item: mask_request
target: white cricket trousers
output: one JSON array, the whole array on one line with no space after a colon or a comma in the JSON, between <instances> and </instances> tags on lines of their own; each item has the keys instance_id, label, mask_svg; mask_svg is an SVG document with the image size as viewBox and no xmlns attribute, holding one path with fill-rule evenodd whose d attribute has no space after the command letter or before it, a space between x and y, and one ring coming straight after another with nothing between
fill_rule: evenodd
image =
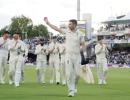
<instances>
[{"instance_id":1,"label":"white cricket trousers","mask_svg":"<svg viewBox=\"0 0 130 100\"><path fill-rule=\"evenodd\" d=\"M73 91L74 92L76 88L78 81L79 77L80 63L80 56L76 55L78 56L69 54L67 55L66 56L66 76L67 80L68 92Z\"/></svg>"},{"instance_id":2,"label":"white cricket trousers","mask_svg":"<svg viewBox=\"0 0 130 100\"><path fill-rule=\"evenodd\" d=\"M9 71L10 81L14 83L16 86L19 85L21 77L21 73L23 65L24 57L21 55L20 55L16 57L12 57L10 61L9 67Z\"/></svg>"},{"instance_id":3,"label":"white cricket trousers","mask_svg":"<svg viewBox=\"0 0 130 100\"><path fill-rule=\"evenodd\" d=\"M62 56L61 54L60 66L62 78L62 84L65 85L66 83L66 78L65 65L65 54L63 54Z\"/></svg>"},{"instance_id":4,"label":"white cricket trousers","mask_svg":"<svg viewBox=\"0 0 130 100\"><path fill-rule=\"evenodd\" d=\"M56 73L56 83L59 82L60 82L60 74L59 61L59 54L54 54L56 55L53 54L51 55L50 56L49 60L50 74L50 83L53 83L54 77L54 69Z\"/></svg>"},{"instance_id":5,"label":"white cricket trousers","mask_svg":"<svg viewBox=\"0 0 130 100\"><path fill-rule=\"evenodd\" d=\"M46 72L47 62L45 61L37 61L37 68L36 66L37 74L37 81L40 82L45 83Z\"/></svg>"},{"instance_id":6,"label":"white cricket trousers","mask_svg":"<svg viewBox=\"0 0 130 100\"><path fill-rule=\"evenodd\" d=\"M6 69L7 61L7 57L2 57L1 55L0 60L0 83L4 82L5 78Z\"/></svg>"},{"instance_id":7,"label":"white cricket trousers","mask_svg":"<svg viewBox=\"0 0 130 100\"><path fill-rule=\"evenodd\" d=\"M103 81L104 80L106 79L107 70L108 70L107 63L108 62L101 59L100 60L99 62L98 60L96 66L97 64L97 73L98 79Z\"/></svg>"}]
</instances>

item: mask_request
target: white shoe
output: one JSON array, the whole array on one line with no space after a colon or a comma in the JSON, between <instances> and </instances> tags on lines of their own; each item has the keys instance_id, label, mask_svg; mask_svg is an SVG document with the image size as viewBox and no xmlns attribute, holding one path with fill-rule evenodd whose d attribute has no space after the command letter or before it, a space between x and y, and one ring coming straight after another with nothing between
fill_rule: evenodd
<instances>
[{"instance_id":1,"label":"white shoe","mask_svg":"<svg viewBox=\"0 0 130 100\"><path fill-rule=\"evenodd\" d=\"M1 81L1 84L5 84L5 81Z\"/></svg>"},{"instance_id":2,"label":"white shoe","mask_svg":"<svg viewBox=\"0 0 130 100\"><path fill-rule=\"evenodd\" d=\"M70 91L68 95L68 97L73 97L74 95L74 91Z\"/></svg>"},{"instance_id":3,"label":"white shoe","mask_svg":"<svg viewBox=\"0 0 130 100\"><path fill-rule=\"evenodd\" d=\"M45 84L47 82L44 81L41 83Z\"/></svg>"},{"instance_id":4,"label":"white shoe","mask_svg":"<svg viewBox=\"0 0 130 100\"><path fill-rule=\"evenodd\" d=\"M103 80L103 84L107 84L105 80Z\"/></svg>"},{"instance_id":5,"label":"white shoe","mask_svg":"<svg viewBox=\"0 0 130 100\"><path fill-rule=\"evenodd\" d=\"M13 81L9 81L9 85L12 85L13 83Z\"/></svg>"},{"instance_id":6,"label":"white shoe","mask_svg":"<svg viewBox=\"0 0 130 100\"><path fill-rule=\"evenodd\" d=\"M75 88L74 93L77 93L77 89L76 90Z\"/></svg>"},{"instance_id":7,"label":"white shoe","mask_svg":"<svg viewBox=\"0 0 130 100\"><path fill-rule=\"evenodd\" d=\"M102 80L99 80L98 83L99 85L103 84Z\"/></svg>"},{"instance_id":8,"label":"white shoe","mask_svg":"<svg viewBox=\"0 0 130 100\"><path fill-rule=\"evenodd\" d=\"M63 86L67 85L65 84L67 83L62 83Z\"/></svg>"},{"instance_id":9,"label":"white shoe","mask_svg":"<svg viewBox=\"0 0 130 100\"><path fill-rule=\"evenodd\" d=\"M17 82L15 85L15 87L19 87L20 86Z\"/></svg>"},{"instance_id":10,"label":"white shoe","mask_svg":"<svg viewBox=\"0 0 130 100\"><path fill-rule=\"evenodd\" d=\"M66 84L66 82L62 82L62 85L65 86Z\"/></svg>"}]
</instances>

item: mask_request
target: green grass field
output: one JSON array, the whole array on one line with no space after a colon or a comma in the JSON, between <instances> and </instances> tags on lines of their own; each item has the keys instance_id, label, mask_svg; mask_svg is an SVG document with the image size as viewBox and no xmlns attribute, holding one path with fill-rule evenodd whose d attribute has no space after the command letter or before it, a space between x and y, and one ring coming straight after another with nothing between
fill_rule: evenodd
<instances>
[{"instance_id":1,"label":"green grass field","mask_svg":"<svg viewBox=\"0 0 130 100\"><path fill-rule=\"evenodd\" d=\"M109 69L108 74L108 84L106 85L100 85L102 86L97 85L97 82L96 73L95 69L92 70L94 74L94 76L96 83L93 85L86 84L81 78L78 85L78 93L74 96L76 97L67 97L67 87L65 86L59 85L57 86L56 84L50 85L49 82L49 74L47 74L47 83L45 84L38 84L36 81L36 71L35 69L31 67L27 67L25 70L25 83L18 87L17 88L11 85L6 84L4 85L0 85L0 100L130 100L130 69L117 69L113 68Z\"/></svg>"}]
</instances>

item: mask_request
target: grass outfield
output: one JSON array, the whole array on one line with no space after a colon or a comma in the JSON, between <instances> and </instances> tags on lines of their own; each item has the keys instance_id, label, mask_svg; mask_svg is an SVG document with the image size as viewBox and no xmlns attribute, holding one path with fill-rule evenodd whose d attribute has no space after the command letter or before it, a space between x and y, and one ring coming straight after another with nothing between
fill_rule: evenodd
<instances>
[{"instance_id":1,"label":"grass outfield","mask_svg":"<svg viewBox=\"0 0 130 100\"><path fill-rule=\"evenodd\" d=\"M86 84L81 78L78 85L78 93L74 96L76 97L67 97L67 87L65 86L59 85L58 87L56 84L52 85L49 84L49 76L47 73L47 83L45 84L40 84L36 83L36 71L34 68L28 67L25 70L25 83L18 87L17 88L11 85L6 84L4 85L0 85L0 100L130 100L130 69L115 69L113 68L109 69L108 76L108 83L109 84L100 86L96 84L92 85ZM94 76L96 82L97 84L96 72L94 68L93 70Z\"/></svg>"}]
</instances>

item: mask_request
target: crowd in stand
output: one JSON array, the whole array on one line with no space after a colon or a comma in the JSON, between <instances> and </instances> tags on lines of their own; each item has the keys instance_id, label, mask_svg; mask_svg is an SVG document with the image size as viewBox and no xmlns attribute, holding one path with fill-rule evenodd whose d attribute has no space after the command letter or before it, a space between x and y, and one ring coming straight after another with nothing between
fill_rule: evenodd
<instances>
[{"instance_id":1,"label":"crowd in stand","mask_svg":"<svg viewBox=\"0 0 130 100\"><path fill-rule=\"evenodd\" d=\"M109 25L107 25L100 27L100 30L98 31L109 31L113 32L118 31L123 31L130 28L130 24L126 25L128 24L121 24L117 25L119 24L115 25L107 24Z\"/></svg>"},{"instance_id":2,"label":"crowd in stand","mask_svg":"<svg viewBox=\"0 0 130 100\"><path fill-rule=\"evenodd\" d=\"M130 64L130 52L126 51L122 50L124 51L119 50L117 51L112 50L114 51L111 51L111 53L109 53L108 59L108 63L112 64L125 65L123 64L128 65Z\"/></svg>"},{"instance_id":3,"label":"crowd in stand","mask_svg":"<svg viewBox=\"0 0 130 100\"><path fill-rule=\"evenodd\" d=\"M117 65L121 64L120 65L126 64L129 65L130 63L130 52L127 51L129 50L111 50L113 51L109 51L108 57L107 57L109 65L110 64L119 64ZM30 50L27 61L25 62L30 63L35 63L36 61L36 56L37 55L33 54L34 49L35 51L35 46L41 41L46 41L43 43L48 44L49 44L49 39L44 40L46 39L33 39L31 40L27 40L29 41L25 40L25 41L29 46L28 45L29 49L29 52ZM94 55L90 60L89 63L94 64L96 63L96 59ZM56 41L60 41L59 42L61 41L59 40L64 41L64 38L60 37L56 39L58 40ZM94 48L90 49L93 50L93 49Z\"/></svg>"}]
</instances>

